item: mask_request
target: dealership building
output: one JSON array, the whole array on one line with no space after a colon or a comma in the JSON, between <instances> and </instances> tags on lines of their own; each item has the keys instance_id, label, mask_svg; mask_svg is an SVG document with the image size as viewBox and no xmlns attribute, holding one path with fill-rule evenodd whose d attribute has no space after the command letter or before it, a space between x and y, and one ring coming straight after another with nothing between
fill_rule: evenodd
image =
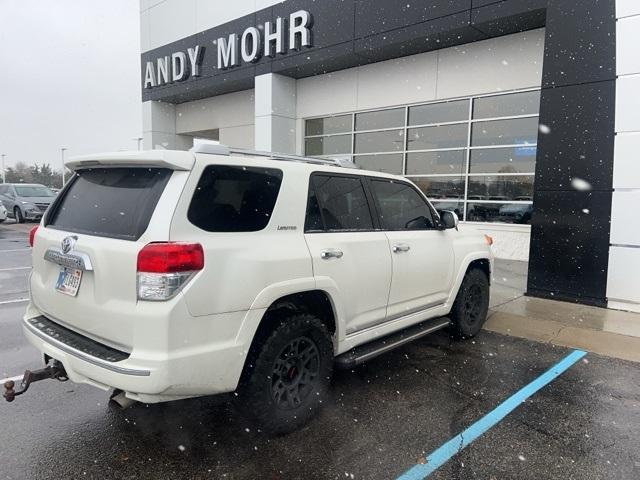
<instances>
[{"instance_id":1,"label":"dealership building","mask_svg":"<svg viewBox=\"0 0 640 480\"><path fill-rule=\"evenodd\" d=\"M640 72L640 0L277 0L141 0L141 88L145 148L190 149L195 138L213 139L232 147L350 159L363 168L402 174L416 183L439 209L455 210L461 220L493 235L496 257L528 261L528 295L640 312L640 223L627 213L640 205Z\"/></svg>"}]
</instances>

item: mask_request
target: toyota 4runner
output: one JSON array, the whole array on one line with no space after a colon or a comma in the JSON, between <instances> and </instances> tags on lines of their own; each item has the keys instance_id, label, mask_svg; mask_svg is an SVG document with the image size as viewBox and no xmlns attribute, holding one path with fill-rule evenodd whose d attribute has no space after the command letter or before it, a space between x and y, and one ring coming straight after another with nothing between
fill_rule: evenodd
<instances>
[{"instance_id":1,"label":"toyota 4runner","mask_svg":"<svg viewBox=\"0 0 640 480\"><path fill-rule=\"evenodd\" d=\"M437 212L417 187L403 177L351 168L339 161L235 150L219 145L202 145L190 151L153 151L86 156L73 159L66 164L75 174L31 233L33 268L30 279L30 301L23 322L24 331L30 342L43 354L47 368L26 374L21 386L48 376L114 390L121 398L152 403L232 391L240 409L268 432L281 433L300 427L315 414L328 389L334 366L351 367L420 336L447 327L457 337L471 337L479 331L487 315L492 261L490 238L458 224L453 212ZM19 393L11 388L4 393L8 400Z\"/></svg>"}]
</instances>

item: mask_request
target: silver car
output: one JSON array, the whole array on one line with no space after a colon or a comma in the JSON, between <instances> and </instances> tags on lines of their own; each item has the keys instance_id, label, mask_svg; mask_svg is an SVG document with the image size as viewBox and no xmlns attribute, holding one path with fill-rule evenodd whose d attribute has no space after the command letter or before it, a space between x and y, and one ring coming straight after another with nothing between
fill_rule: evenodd
<instances>
[{"instance_id":1,"label":"silver car","mask_svg":"<svg viewBox=\"0 0 640 480\"><path fill-rule=\"evenodd\" d=\"M55 198L55 194L46 186L39 184L0 184L0 200L6 208L9 217L15 218L18 223L23 223L27 220L39 220Z\"/></svg>"}]
</instances>

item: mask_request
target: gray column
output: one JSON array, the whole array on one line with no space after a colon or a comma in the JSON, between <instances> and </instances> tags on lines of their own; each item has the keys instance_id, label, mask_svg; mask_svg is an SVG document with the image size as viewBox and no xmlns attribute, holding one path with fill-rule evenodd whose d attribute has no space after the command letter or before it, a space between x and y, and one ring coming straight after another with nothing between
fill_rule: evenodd
<instances>
[{"instance_id":1,"label":"gray column","mask_svg":"<svg viewBox=\"0 0 640 480\"><path fill-rule=\"evenodd\" d=\"M255 77L255 146L256 150L270 151L284 153L295 153L296 149L296 79L276 74L265 74Z\"/></svg>"},{"instance_id":2,"label":"gray column","mask_svg":"<svg viewBox=\"0 0 640 480\"><path fill-rule=\"evenodd\" d=\"M143 135L143 146L145 150L154 149L165 149L188 150L193 145L193 140L190 136L176 134L176 122L175 105L168 103L157 101L147 101L142 103Z\"/></svg>"}]
</instances>

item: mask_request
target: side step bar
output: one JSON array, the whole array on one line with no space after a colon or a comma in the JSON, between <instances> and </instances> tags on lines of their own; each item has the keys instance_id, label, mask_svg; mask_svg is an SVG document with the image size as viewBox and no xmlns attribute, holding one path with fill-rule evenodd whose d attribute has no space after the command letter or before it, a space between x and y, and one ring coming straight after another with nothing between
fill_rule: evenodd
<instances>
[{"instance_id":1,"label":"side step bar","mask_svg":"<svg viewBox=\"0 0 640 480\"><path fill-rule=\"evenodd\" d=\"M350 368L365 362L384 353L431 333L449 326L451 322L447 317L439 317L422 322L386 336L356 347L336 357L334 361L336 367L345 369Z\"/></svg>"}]
</instances>

